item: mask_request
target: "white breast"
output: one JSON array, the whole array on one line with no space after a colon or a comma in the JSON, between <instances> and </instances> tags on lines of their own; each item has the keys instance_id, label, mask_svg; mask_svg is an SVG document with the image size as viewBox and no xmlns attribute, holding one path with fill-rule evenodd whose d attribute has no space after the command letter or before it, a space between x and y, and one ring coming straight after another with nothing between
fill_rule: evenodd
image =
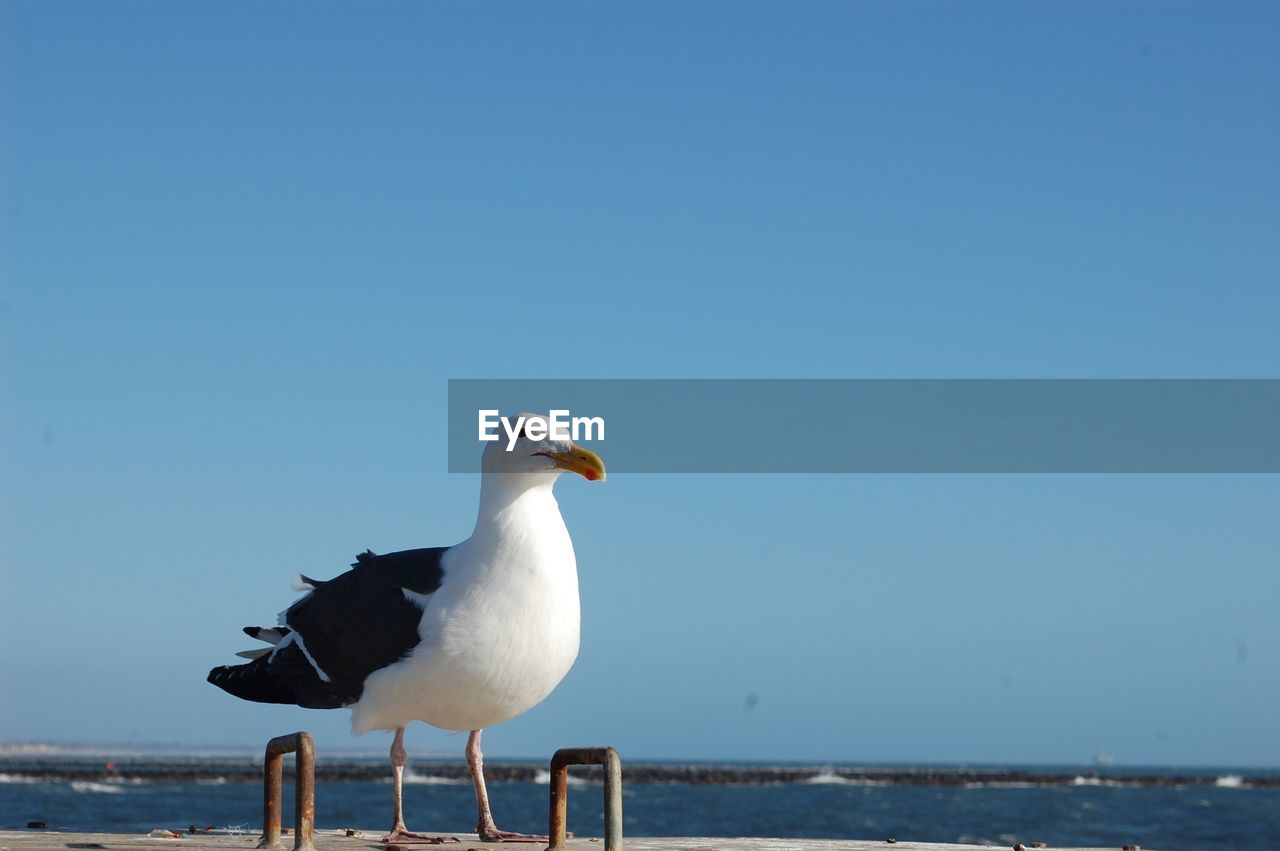
<instances>
[{"instance_id":1,"label":"white breast","mask_svg":"<svg viewBox=\"0 0 1280 851\"><path fill-rule=\"evenodd\" d=\"M357 734L373 729L394 729L414 720L457 731L480 729L511 719L544 700L567 673L578 654L580 618L576 563L570 539L549 487L523 494L463 543L444 553L444 581L437 591L426 597L405 592L423 603L424 611L419 630L421 641L408 658L372 674L353 709L352 726Z\"/></svg>"}]
</instances>

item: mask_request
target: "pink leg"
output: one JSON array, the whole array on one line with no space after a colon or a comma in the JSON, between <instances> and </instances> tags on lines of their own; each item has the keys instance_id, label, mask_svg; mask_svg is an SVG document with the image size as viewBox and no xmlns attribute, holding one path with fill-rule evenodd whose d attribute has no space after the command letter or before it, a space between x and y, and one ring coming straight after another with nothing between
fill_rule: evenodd
<instances>
[{"instance_id":1,"label":"pink leg","mask_svg":"<svg viewBox=\"0 0 1280 851\"><path fill-rule=\"evenodd\" d=\"M461 841L454 837L435 837L408 831L403 818L402 791L404 769L407 763L407 753L403 745L404 727L400 726L396 731L390 751L393 776L393 826L389 834L380 841L386 844L406 844L410 843L433 844L455 843Z\"/></svg>"},{"instance_id":2,"label":"pink leg","mask_svg":"<svg viewBox=\"0 0 1280 851\"><path fill-rule=\"evenodd\" d=\"M503 831L497 828L492 817L483 772L483 756L480 745L482 730L472 730L469 736L466 748L466 758L472 776L478 812L477 834L482 841L493 842L510 842L543 843L548 842L548 837Z\"/></svg>"}]
</instances>

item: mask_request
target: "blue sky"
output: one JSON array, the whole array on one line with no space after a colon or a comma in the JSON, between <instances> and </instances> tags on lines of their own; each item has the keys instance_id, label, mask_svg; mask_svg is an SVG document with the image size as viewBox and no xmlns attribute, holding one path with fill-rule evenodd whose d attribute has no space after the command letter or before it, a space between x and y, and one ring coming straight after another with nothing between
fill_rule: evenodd
<instances>
[{"instance_id":1,"label":"blue sky","mask_svg":"<svg viewBox=\"0 0 1280 851\"><path fill-rule=\"evenodd\" d=\"M454 543L470 532L478 481L446 472L446 379L475 377L1276 377L1280 345L1277 7L1265 4L749 3L543 4L12 2L0 5L0 484L0 740L248 743L304 726L326 747L386 748L385 736L350 737L345 715L238 703L202 680L241 646L239 626L268 621L292 599L291 575L338 573L356 552ZM1121 762L1280 765L1277 477L1271 476L615 476L602 486L564 480L557 489L580 556L584 643L576 668L547 703L485 736L490 755L544 756L562 745L607 742L632 758L1085 762L1103 748ZM415 752L461 752L462 739L420 726L408 738Z\"/></svg>"}]
</instances>

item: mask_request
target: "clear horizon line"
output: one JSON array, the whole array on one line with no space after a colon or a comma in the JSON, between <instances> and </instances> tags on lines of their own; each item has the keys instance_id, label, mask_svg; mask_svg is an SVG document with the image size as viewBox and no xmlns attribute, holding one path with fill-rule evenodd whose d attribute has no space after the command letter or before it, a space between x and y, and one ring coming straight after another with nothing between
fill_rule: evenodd
<instances>
[{"instance_id":1,"label":"clear horizon line","mask_svg":"<svg viewBox=\"0 0 1280 851\"><path fill-rule=\"evenodd\" d=\"M1071 761L1041 760L869 759L764 758L756 757L669 757L634 756L624 759L633 764L657 763L734 764L817 767L832 766L901 766L972 767L976 766L1077 768L1084 769L1152 768L1171 769L1239 769L1280 771L1280 765L1255 763L1203 762L1128 762L1118 760L1103 764L1090 760ZM109 742L42 740L0 740L0 758L16 756L40 756L43 749L47 755L67 754L100 755L106 756L121 753L169 752L176 755L188 755L203 752L219 752L257 754L263 750L263 744L198 744L178 742ZM373 757L385 756L385 749L338 745L325 747L326 752L349 756L362 755ZM495 753L486 757L493 759L534 764L547 763L551 757ZM462 756L452 750L419 749L409 758L451 760Z\"/></svg>"}]
</instances>

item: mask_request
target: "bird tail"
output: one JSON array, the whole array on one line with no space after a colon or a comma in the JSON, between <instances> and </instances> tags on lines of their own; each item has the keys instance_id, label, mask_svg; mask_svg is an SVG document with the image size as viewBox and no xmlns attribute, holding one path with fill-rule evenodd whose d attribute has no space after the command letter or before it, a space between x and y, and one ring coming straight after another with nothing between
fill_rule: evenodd
<instances>
[{"instance_id":1,"label":"bird tail","mask_svg":"<svg viewBox=\"0 0 1280 851\"><path fill-rule=\"evenodd\" d=\"M241 656L252 654L252 661L243 664L214 667L207 675L208 682L239 698L255 702L298 705L309 708L338 708L350 702L332 683L321 679L287 628L269 629L246 627L245 632L264 641L275 641L274 647L242 652Z\"/></svg>"}]
</instances>

